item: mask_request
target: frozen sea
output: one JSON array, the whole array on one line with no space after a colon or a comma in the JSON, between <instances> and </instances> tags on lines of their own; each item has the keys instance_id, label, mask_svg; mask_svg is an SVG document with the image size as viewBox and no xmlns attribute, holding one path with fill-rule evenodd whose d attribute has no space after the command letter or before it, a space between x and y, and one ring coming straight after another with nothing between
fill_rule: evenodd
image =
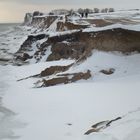
<instances>
[{"instance_id":1,"label":"frozen sea","mask_svg":"<svg viewBox=\"0 0 140 140\"><path fill-rule=\"evenodd\" d=\"M19 24L0 24L0 58L5 59L10 59L12 58L14 53L18 50L20 46L26 38L28 33L27 34L27 29Z\"/></svg>"},{"instance_id":2,"label":"frozen sea","mask_svg":"<svg viewBox=\"0 0 140 140\"><path fill-rule=\"evenodd\" d=\"M18 50L20 46L27 36L27 30L23 27L16 23L17 24L11 23L13 24L7 23L9 24L0 24L0 140L7 139L13 139L18 137L14 136L13 128L17 127L18 124L16 120L15 121L15 116L16 116L14 112L3 106L3 96L5 96L6 92L8 89L10 85L8 84L10 80L10 68L13 66L9 66L12 64L8 64L8 66L5 61L1 61L4 59L8 60L12 59L14 53Z\"/></svg>"},{"instance_id":3,"label":"frozen sea","mask_svg":"<svg viewBox=\"0 0 140 140\"><path fill-rule=\"evenodd\" d=\"M13 24L7 23L9 24L0 24L0 59L10 58L9 59L12 57L12 53L13 53L15 49L13 49L14 45L14 41L11 39L14 38L14 35L16 31L16 29L19 24L15 24L11 23ZM4 62L0 60L0 78L1 76L0 81L0 95L3 95L5 90L5 86L7 89L7 85L6 85L4 80L8 74L8 69L7 71L3 65L6 62ZM12 46L13 44L13 48Z\"/></svg>"}]
</instances>

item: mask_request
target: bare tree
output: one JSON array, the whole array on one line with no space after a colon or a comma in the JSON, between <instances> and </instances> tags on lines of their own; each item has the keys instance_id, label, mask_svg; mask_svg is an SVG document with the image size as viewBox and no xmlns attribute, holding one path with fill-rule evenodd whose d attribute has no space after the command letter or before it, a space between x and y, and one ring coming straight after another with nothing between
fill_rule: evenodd
<instances>
[{"instance_id":1,"label":"bare tree","mask_svg":"<svg viewBox=\"0 0 140 140\"><path fill-rule=\"evenodd\" d=\"M99 13L100 9L99 11L99 8L94 8L94 13Z\"/></svg>"},{"instance_id":2,"label":"bare tree","mask_svg":"<svg viewBox=\"0 0 140 140\"><path fill-rule=\"evenodd\" d=\"M108 12L114 12L115 11L114 8L109 8Z\"/></svg>"},{"instance_id":3,"label":"bare tree","mask_svg":"<svg viewBox=\"0 0 140 140\"><path fill-rule=\"evenodd\" d=\"M73 15L74 14L74 10L72 8L69 12L69 15Z\"/></svg>"},{"instance_id":4,"label":"bare tree","mask_svg":"<svg viewBox=\"0 0 140 140\"><path fill-rule=\"evenodd\" d=\"M108 8L105 8L105 13L109 12L108 11Z\"/></svg>"},{"instance_id":5,"label":"bare tree","mask_svg":"<svg viewBox=\"0 0 140 140\"><path fill-rule=\"evenodd\" d=\"M85 11L83 12L90 13L88 14L93 13L93 10L88 8L87 8L83 10Z\"/></svg>"},{"instance_id":6,"label":"bare tree","mask_svg":"<svg viewBox=\"0 0 140 140\"><path fill-rule=\"evenodd\" d=\"M54 13L53 12L49 12L49 15L54 15Z\"/></svg>"},{"instance_id":7,"label":"bare tree","mask_svg":"<svg viewBox=\"0 0 140 140\"><path fill-rule=\"evenodd\" d=\"M80 14L84 12L84 9L80 8L79 7L78 12Z\"/></svg>"},{"instance_id":8,"label":"bare tree","mask_svg":"<svg viewBox=\"0 0 140 140\"><path fill-rule=\"evenodd\" d=\"M40 14L40 12L38 11L34 11L33 14L33 18L35 16L39 16Z\"/></svg>"},{"instance_id":9,"label":"bare tree","mask_svg":"<svg viewBox=\"0 0 140 140\"><path fill-rule=\"evenodd\" d=\"M103 9L102 8L101 13L105 13L105 9Z\"/></svg>"},{"instance_id":10,"label":"bare tree","mask_svg":"<svg viewBox=\"0 0 140 140\"><path fill-rule=\"evenodd\" d=\"M108 12L108 8L105 8L101 10L101 13L107 13Z\"/></svg>"}]
</instances>

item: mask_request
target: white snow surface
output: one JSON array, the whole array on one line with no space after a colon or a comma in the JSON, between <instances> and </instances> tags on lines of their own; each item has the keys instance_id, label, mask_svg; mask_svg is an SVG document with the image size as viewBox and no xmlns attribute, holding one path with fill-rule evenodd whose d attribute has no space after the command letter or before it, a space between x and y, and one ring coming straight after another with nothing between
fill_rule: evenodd
<instances>
[{"instance_id":1,"label":"white snow surface","mask_svg":"<svg viewBox=\"0 0 140 140\"><path fill-rule=\"evenodd\" d=\"M123 55L122 53L116 52L113 53L111 52L108 53L95 50L94 50L91 57L87 58L87 60L80 65L76 65L68 71L65 73L72 72L79 72L83 71L83 72L87 71L87 69L91 70L92 78L89 78L91 79L87 81L96 81L94 82L110 80L113 81L114 78L115 80L123 78L119 81L121 82L122 81L124 77L128 80L125 81L129 82L133 82L137 80L138 82L139 80L140 79L136 78L140 73L140 66L139 58L140 60L140 55L136 53L128 55ZM108 76L101 73L99 72L102 70L106 70L110 69L111 68L115 69L115 70L114 74ZM134 77L135 75L135 79Z\"/></svg>"},{"instance_id":2,"label":"white snow surface","mask_svg":"<svg viewBox=\"0 0 140 140\"><path fill-rule=\"evenodd\" d=\"M123 25L119 23L111 25L110 25L103 27L92 27L84 29L83 28L83 32L89 32L96 31L94 32L98 31L102 31L104 30L113 29L120 28L129 30L140 31L140 24L136 25Z\"/></svg>"},{"instance_id":3,"label":"white snow surface","mask_svg":"<svg viewBox=\"0 0 140 140\"><path fill-rule=\"evenodd\" d=\"M125 18L129 19L133 19L134 18L139 17L140 13L140 10L116 10L115 12L105 13L99 13L89 14L89 19L93 19L91 18L98 19L110 18L113 19L111 18L118 19Z\"/></svg>"},{"instance_id":4,"label":"white snow surface","mask_svg":"<svg viewBox=\"0 0 140 140\"><path fill-rule=\"evenodd\" d=\"M13 66L9 66L3 67L9 71L9 75L7 80L10 79L7 83L9 84L9 88L5 92L3 99L3 105L11 110L16 113L15 120L20 120L21 123L25 123L26 125L20 129L14 128L14 135L18 137L19 140L35 139L33 140L43 139L64 140L62 139L71 140L89 140L93 139L102 140L131 140L129 139L139 140L140 136L140 107L140 96L139 92L140 88L139 84L140 74L140 67L139 63L140 55L138 54L133 54L129 56L124 56L118 53L114 54L110 53L106 53L95 51L93 55L82 64L71 69L68 71L74 72L82 70L91 69L93 74L93 79L89 80L66 85L61 85L52 87L44 88L33 88L33 83L38 79L34 78L17 82L18 79L29 76L33 74L37 74L41 70L47 67L54 65L68 65L74 61L68 60L62 60L58 61L34 64L27 66L17 67ZM105 129L98 133L93 133L89 135L84 135L85 132L94 124L101 121L113 119L120 116L124 116L121 120L114 122L109 128ZM116 71L113 75L108 76L98 73L98 69L115 67ZM128 70L128 72L124 74L124 70ZM94 76L94 71L96 74L96 70L98 74Z\"/></svg>"}]
</instances>

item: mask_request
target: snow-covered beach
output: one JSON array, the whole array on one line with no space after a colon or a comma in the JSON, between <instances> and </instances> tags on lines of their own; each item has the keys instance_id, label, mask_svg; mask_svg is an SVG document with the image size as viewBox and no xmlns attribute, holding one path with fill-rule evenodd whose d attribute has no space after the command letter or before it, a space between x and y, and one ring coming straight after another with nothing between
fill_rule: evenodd
<instances>
[{"instance_id":1,"label":"snow-covered beach","mask_svg":"<svg viewBox=\"0 0 140 140\"><path fill-rule=\"evenodd\" d=\"M13 132L15 132L11 134L16 137L17 135L22 140L33 139L37 140L41 138L53 139L57 140L66 139L92 139L96 138L100 140L101 139L111 140L118 139L123 139L125 140L129 138L138 140L139 136L139 128L140 122L139 118L140 112L139 108L140 104L139 101L140 97L139 92L139 74L135 75L127 76L123 78L117 78L110 81L106 80L98 82L90 82L86 83L84 82L75 84L63 85L52 87L39 89L35 89L29 84L32 83L32 79L25 81L17 83L16 80L21 76L27 75L26 71L31 70L36 72L35 65L33 66L27 66L23 68L16 68L9 65L9 70L11 70L11 75L8 79L9 87L6 91L6 93L3 98L3 105L16 113L11 120L15 122L7 121L9 122L2 124L9 129L9 124ZM119 116L125 116L119 121L114 123L111 127L100 132L96 134L92 134L89 136L85 136L84 134L90 127L92 125L98 122L118 117ZM5 132L8 132L6 128L5 127ZM70 126L67 124L71 124Z\"/></svg>"},{"instance_id":2,"label":"snow-covered beach","mask_svg":"<svg viewBox=\"0 0 140 140\"><path fill-rule=\"evenodd\" d=\"M140 54L137 52L133 52L129 54L124 54L120 52L108 52L97 50L93 50L91 56L77 64L75 59L63 59L52 61L46 61L46 58L52 53L50 48L45 51L45 59L42 58L41 61L36 61L34 56L21 66L10 63L1 63L0 68L0 140L7 140L15 139L22 140L37 140L41 139L62 140L119 140L139 140L140 136L140 93L139 95L140 87ZM73 83L63 84L59 84L55 86L36 88L36 84L41 81L42 77L33 77L19 81L17 80L39 74L43 70L52 66L66 66L74 63L74 66L69 69L65 72L59 72L58 74L67 74L83 72L83 73L89 69L91 74L90 78L86 80L82 79ZM17 51L30 34L36 32L38 34L43 33L38 29L24 26L14 27L14 31L8 32L2 36L0 35L2 39L0 49L6 48L7 50L4 54L3 49L0 55L3 58L13 58L13 54ZM84 32L88 32L101 30L105 30L123 27L127 27L127 29L139 31L139 25L126 25L114 24L107 27L92 27L81 30ZM94 132L89 135L84 135L86 131L92 129L92 125L105 121L106 122L118 117L122 118L111 123L109 127L104 123L101 123L100 130L98 132ZM60 32L56 32L56 20L49 29L42 32L51 36L68 33L70 34L76 30ZM128 11L129 14L125 14L117 12L111 15L113 17L128 16L132 17L135 13L134 11ZM25 50L32 56L38 48L36 41L32 46L34 50ZM101 70L106 70L111 69L115 70L111 75L107 75L101 72ZM53 75L45 77L42 79L49 79L57 77L57 72ZM44 43L48 38L43 38L37 42L39 43ZM98 19L108 15L98 14ZM76 23L75 18L72 18Z\"/></svg>"}]
</instances>

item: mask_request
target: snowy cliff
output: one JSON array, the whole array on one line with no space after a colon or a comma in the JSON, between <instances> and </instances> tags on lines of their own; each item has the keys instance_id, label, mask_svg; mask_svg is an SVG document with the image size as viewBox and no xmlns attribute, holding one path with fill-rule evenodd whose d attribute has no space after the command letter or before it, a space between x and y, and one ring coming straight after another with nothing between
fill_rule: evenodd
<instances>
[{"instance_id":1,"label":"snowy cliff","mask_svg":"<svg viewBox=\"0 0 140 140\"><path fill-rule=\"evenodd\" d=\"M31 13L26 13L26 16L25 14L23 25L29 25L27 26L31 25L32 20L33 16L33 14Z\"/></svg>"},{"instance_id":2,"label":"snowy cliff","mask_svg":"<svg viewBox=\"0 0 140 140\"><path fill-rule=\"evenodd\" d=\"M76 140L140 140L140 85L140 26L140 10L126 11L118 11L110 13L93 13L88 15L88 17L82 17L77 13L70 13L64 10L59 11L55 10L48 14L46 14L36 11L33 13L28 13L25 17L24 26L16 27L16 32L10 32L3 34L3 38L7 38L5 46L10 50L18 48L16 53L14 53L14 58L10 62L5 63L5 67L0 65L0 95L0 139L13 140L11 139L24 140Z\"/></svg>"}]
</instances>

